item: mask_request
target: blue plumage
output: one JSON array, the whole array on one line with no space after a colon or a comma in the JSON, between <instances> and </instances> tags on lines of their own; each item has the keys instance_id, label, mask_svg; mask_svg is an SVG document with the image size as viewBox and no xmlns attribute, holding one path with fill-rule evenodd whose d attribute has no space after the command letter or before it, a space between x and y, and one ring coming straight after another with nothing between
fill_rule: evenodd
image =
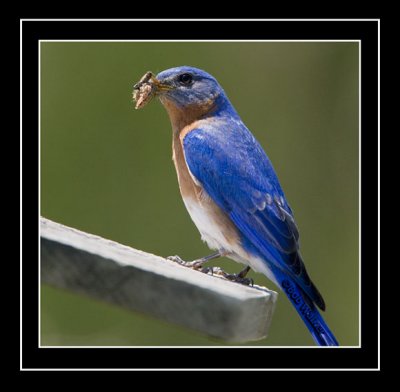
<instances>
[{"instance_id":1,"label":"blue plumage","mask_svg":"<svg viewBox=\"0 0 400 392\"><path fill-rule=\"evenodd\" d=\"M324 310L325 304L319 292L309 278L298 250L298 233L291 210L285 199L284 195L271 163L257 141L243 125L236 124L227 117L225 125L231 129L226 132L212 128L208 130L197 129L189 133L183 142L187 163L192 173L220 208L227 213L238 228L242 236L242 245L247 251L263 258L274 275L277 282L286 293L319 345L337 345L337 341L315 308L314 303ZM297 293L297 303L292 299Z\"/></svg>"},{"instance_id":2,"label":"blue plumage","mask_svg":"<svg viewBox=\"0 0 400 392\"><path fill-rule=\"evenodd\" d=\"M291 209L286 200L273 166L261 146L244 124L215 78L203 71L190 67L178 67L160 73L156 78L165 86L169 86L160 98L169 111L175 132L185 131L181 139L186 164L195 180L212 200L229 218L239 233L240 246L248 253L261 260L272 274L274 281L282 288L319 345L339 345L319 313L316 306L325 311L325 304L321 295L309 277L299 251L299 235Z\"/></svg>"}]
</instances>

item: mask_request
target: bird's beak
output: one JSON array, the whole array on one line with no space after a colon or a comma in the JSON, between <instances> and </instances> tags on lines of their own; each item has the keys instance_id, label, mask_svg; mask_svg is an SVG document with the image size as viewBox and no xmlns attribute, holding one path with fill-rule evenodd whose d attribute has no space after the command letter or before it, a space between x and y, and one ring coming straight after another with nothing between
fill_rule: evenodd
<instances>
[{"instance_id":1,"label":"bird's beak","mask_svg":"<svg viewBox=\"0 0 400 392\"><path fill-rule=\"evenodd\" d=\"M136 109L144 107L147 103L151 101L154 96L159 95L165 92L172 90L174 87L168 84L160 82L154 75L153 73L149 71L140 79L140 81L133 86L134 91L133 93L133 97L136 102Z\"/></svg>"},{"instance_id":2,"label":"bird's beak","mask_svg":"<svg viewBox=\"0 0 400 392\"><path fill-rule=\"evenodd\" d=\"M154 85L156 90L155 92L156 94L165 92L174 89L174 85L173 87L172 85L160 82L157 78L153 77L151 80Z\"/></svg>"},{"instance_id":3,"label":"bird's beak","mask_svg":"<svg viewBox=\"0 0 400 392\"><path fill-rule=\"evenodd\" d=\"M163 91L168 91L173 89L174 87L168 84L163 83L159 81L151 71L149 71L141 78L139 82L134 85L133 88L135 90L139 90L145 85L151 85L154 94L165 92Z\"/></svg>"}]
</instances>

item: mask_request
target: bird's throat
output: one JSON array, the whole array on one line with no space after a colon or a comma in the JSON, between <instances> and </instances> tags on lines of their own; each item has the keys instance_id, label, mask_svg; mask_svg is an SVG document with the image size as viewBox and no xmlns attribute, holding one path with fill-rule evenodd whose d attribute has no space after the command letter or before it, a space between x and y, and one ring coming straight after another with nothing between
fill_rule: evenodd
<instances>
[{"instance_id":1,"label":"bird's throat","mask_svg":"<svg viewBox=\"0 0 400 392\"><path fill-rule=\"evenodd\" d=\"M172 128L174 133L180 133L181 130L195 122L208 116L215 111L215 101L212 100L206 101L200 105L192 105L184 107L179 106L172 100L168 99L164 97L160 97L161 102L165 108L169 116Z\"/></svg>"}]
</instances>

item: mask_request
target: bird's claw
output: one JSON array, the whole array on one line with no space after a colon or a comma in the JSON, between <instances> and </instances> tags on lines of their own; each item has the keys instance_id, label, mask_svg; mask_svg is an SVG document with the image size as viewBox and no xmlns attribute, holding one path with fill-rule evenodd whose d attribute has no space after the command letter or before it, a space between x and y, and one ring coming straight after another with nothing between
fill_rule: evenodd
<instances>
[{"instance_id":1,"label":"bird's claw","mask_svg":"<svg viewBox=\"0 0 400 392\"><path fill-rule=\"evenodd\" d=\"M173 261L180 264L184 264L185 262L185 261L181 259L178 255L173 255L175 256L170 256L166 257L166 259Z\"/></svg>"},{"instance_id":2,"label":"bird's claw","mask_svg":"<svg viewBox=\"0 0 400 392\"><path fill-rule=\"evenodd\" d=\"M168 256L167 259L175 262L183 266L202 272L202 273L220 276L228 280L245 285L250 286L254 286L254 282L252 278L246 278L242 275L243 271L237 274L230 274L224 271L219 267L202 267L205 261L204 260L184 261L180 256L174 255L176 256Z\"/></svg>"},{"instance_id":3,"label":"bird's claw","mask_svg":"<svg viewBox=\"0 0 400 392\"><path fill-rule=\"evenodd\" d=\"M254 286L254 280L251 278L247 278L240 276L240 272L239 274L230 274L220 269L220 271L218 271L218 275L222 276L226 279L236 283L238 283L249 286Z\"/></svg>"},{"instance_id":4,"label":"bird's claw","mask_svg":"<svg viewBox=\"0 0 400 392\"><path fill-rule=\"evenodd\" d=\"M176 256L168 256L167 259L175 262L183 266L191 268L196 270L200 269L203 263L199 261L196 260L188 262L183 260L179 256L175 255Z\"/></svg>"},{"instance_id":5,"label":"bird's claw","mask_svg":"<svg viewBox=\"0 0 400 392\"><path fill-rule=\"evenodd\" d=\"M216 267L205 267L200 270L203 273L207 274L214 275L214 268Z\"/></svg>"}]
</instances>

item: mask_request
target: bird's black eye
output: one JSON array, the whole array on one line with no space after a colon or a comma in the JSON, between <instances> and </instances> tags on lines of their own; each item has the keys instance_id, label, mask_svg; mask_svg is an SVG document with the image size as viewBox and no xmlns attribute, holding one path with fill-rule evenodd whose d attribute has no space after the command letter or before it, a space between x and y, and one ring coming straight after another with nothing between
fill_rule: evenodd
<instances>
[{"instance_id":1,"label":"bird's black eye","mask_svg":"<svg viewBox=\"0 0 400 392\"><path fill-rule=\"evenodd\" d=\"M193 80L193 76L191 74L187 73L182 73L184 74L179 75L179 82L184 85L189 85L191 84Z\"/></svg>"}]
</instances>

